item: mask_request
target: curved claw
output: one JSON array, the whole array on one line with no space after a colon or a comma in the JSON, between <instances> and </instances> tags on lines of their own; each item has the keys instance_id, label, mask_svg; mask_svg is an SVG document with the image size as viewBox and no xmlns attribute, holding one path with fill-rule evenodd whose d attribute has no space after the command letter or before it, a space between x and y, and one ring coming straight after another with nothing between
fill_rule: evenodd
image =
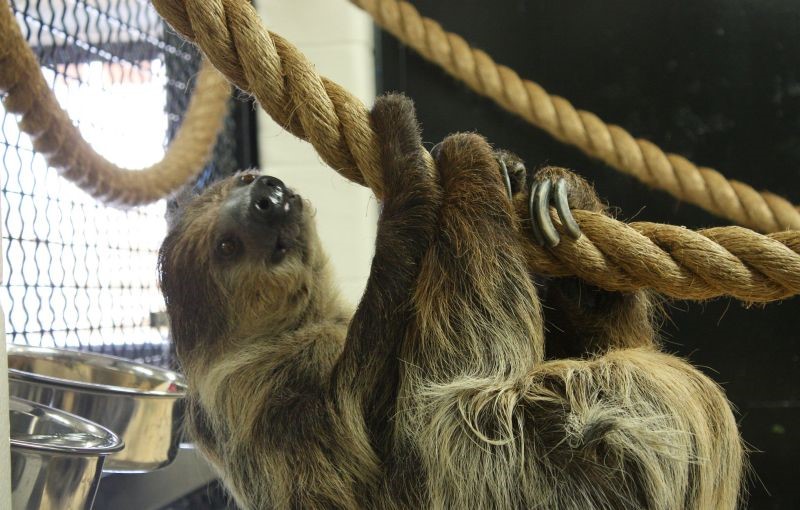
<instances>
[{"instance_id":1,"label":"curved claw","mask_svg":"<svg viewBox=\"0 0 800 510\"><path fill-rule=\"evenodd\" d=\"M504 182L509 200L513 201L513 195L511 183L510 176L507 166L505 162L502 158L499 158L498 161L501 167Z\"/></svg>"},{"instance_id":2,"label":"curved claw","mask_svg":"<svg viewBox=\"0 0 800 510\"><path fill-rule=\"evenodd\" d=\"M534 181L531 187L529 195L529 216L531 220L531 227L534 238L537 244L541 246L545 246L545 240L538 223L536 220L536 196L541 182Z\"/></svg>"},{"instance_id":3,"label":"curved claw","mask_svg":"<svg viewBox=\"0 0 800 510\"><path fill-rule=\"evenodd\" d=\"M537 223L547 243L550 247L554 247L558 245L560 241L560 236L553 224L549 212L549 205L552 188L551 180L547 179L540 183L536 190L535 197L535 216L532 218L535 224Z\"/></svg>"},{"instance_id":4,"label":"curved claw","mask_svg":"<svg viewBox=\"0 0 800 510\"><path fill-rule=\"evenodd\" d=\"M434 160L438 160L439 155L441 152L442 147L442 143L440 142L439 142L431 148L429 152L432 157Z\"/></svg>"},{"instance_id":5,"label":"curved claw","mask_svg":"<svg viewBox=\"0 0 800 510\"><path fill-rule=\"evenodd\" d=\"M562 222L568 234L574 239L578 239L582 235L580 228L571 212L568 197L568 185L566 180L562 178L555 183L555 206Z\"/></svg>"}]
</instances>

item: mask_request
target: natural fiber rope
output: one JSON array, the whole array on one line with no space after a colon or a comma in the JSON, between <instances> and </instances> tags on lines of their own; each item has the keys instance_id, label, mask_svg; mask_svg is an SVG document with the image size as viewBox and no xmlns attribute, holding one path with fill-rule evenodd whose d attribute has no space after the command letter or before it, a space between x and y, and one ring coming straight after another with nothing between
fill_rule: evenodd
<instances>
[{"instance_id":1,"label":"natural fiber rope","mask_svg":"<svg viewBox=\"0 0 800 510\"><path fill-rule=\"evenodd\" d=\"M198 76L193 96L190 101L182 125L161 161L148 167L137 170L128 170L115 165L96 153L82 137L45 82L39 63L22 34L8 2L1 2L6 5L0 8L0 91L7 94L3 102L5 109L9 112L21 115L19 122L20 129L31 136L34 149L44 154L49 165L58 169L62 175L102 202L122 207L140 205L155 201L168 195L197 174L206 166L227 112L230 87L225 79L210 65L204 64Z\"/></svg>"},{"instance_id":2,"label":"natural fiber rope","mask_svg":"<svg viewBox=\"0 0 800 510\"><path fill-rule=\"evenodd\" d=\"M630 290L647 286L674 298L701 299L729 295L748 302L772 301L800 293L800 232L785 232L766 236L738 227L723 227L696 232L678 227L646 223L624 224L604 216L583 211L575 211L575 216L586 235L575 242L567 240L554 250L545 250L531 243L526 244L527 258L537 272L553 275L577 275L596 285L613 290ZM333 82L318 75L309 61L290 43L265 28L248 0L152 0L157 10L184 37L198 44L215 66L240 88L253 94L276 121L297 136L309 141L328 164L352 181L368 184L380 197L382 189L377 159L378 141L370 125L367 109L358 99ZM527 217L527 205L520 201L517 206L520 217Z\"/></svg>"},{"instance_id":3,"label":"natural fiber rope","mask_svg":"<svg viewBox=\"0 0 800 510\"><path fill-rule=\"evenodd\" d=\"M800 293L800 235L789 231L765 235L740 227L720 227L697 231L675 226L642 222L626 224L599 214L583 211L572 211L585 235L575 241L567 239L555 248L545 250L534 244L525 245L528 262L539 272L554 276L576 275L592 284L611 290L628 291L647 287L672 298L702 300L728 295L746 302L765 302L783 299ZM524 214L528 205L524 200L517 204L518 213ZM554 223L558 218L553 214Z\"/></svg>"},{"instance_id":4,"label":"natural fiber rope","mask_svg":"<svg viewBox=\"0 0 800 510\"><path fill-rule=\"evenodd\" d=\"M488 97L507 110L518 115L561 141L575 146L589 155L656 188L667 191L676 197L740 224L764 232L773 232L790 229L800 230L800 207L773 193L757 191L747 184L734 180L728 180L716 170L697 166L680 155L666 153L649 141L635 138L622 127L605 123L593 113L577 109L564 98L550 95L538 84L521 78L514 70L496 63L488 54L471 46L459 35L445 31L438 22L420 15L414 6L402 0L349 0L369 13L380 26L480 94Z\"/></svg>"}]
</instances>

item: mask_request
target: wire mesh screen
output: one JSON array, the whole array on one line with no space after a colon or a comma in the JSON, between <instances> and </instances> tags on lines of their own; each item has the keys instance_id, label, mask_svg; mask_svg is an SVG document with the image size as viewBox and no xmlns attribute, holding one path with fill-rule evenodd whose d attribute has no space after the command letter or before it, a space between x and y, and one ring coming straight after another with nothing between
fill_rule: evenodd
<instances>
[{"instance_id":1,"label":"wire mesh screen","mask_svg":"<svg viewBox=\"0 0 800 510\"><path fill-rule=\"evenodd\" d=\"M18 130L15 116L0 109L0 153L2 157L3 283L0 299L5 315L8 342L85 349L134 358L153 363L168 363L168 333L161 313L165 308L156 281L156 253L165 233L165 201L128 211L105 207L48 168L42 156L33 152L29 138ZM172 34L146 0L11 0L12 8L27 40L39 58L46 80L83 135L98 152L117 164L128 167L143 167L160 159L181 122L200 63L195 49ZM200 177L200 184L233 171L236 165L233 125L229 122L215 150L215 160Z\"/></svg>"}]
</instances>

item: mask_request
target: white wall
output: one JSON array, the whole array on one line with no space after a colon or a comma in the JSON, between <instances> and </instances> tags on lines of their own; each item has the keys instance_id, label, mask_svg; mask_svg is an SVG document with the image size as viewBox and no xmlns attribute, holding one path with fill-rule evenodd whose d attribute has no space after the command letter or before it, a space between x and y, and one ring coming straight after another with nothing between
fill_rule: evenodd
<instances>
[{"instance_id":1,"label":"white wall","mask_svg":"<svg viewBox=\"0 0 800 510\"><path fill-rule=\"evenodd\" d=\"M281 179L315 204L319 233L336 270L344 296L353 304L357 303L365 284L374 247L377 204L370 190L349 182L323 163L309 143L297 139L275 124L263 111L259 109L259 145L261 166L269 173ZM268 28L296 45L315 65L321 74L339 83L369 105L373 104L375 93L373 39L373 27L370 17L345 0L258 0L254 3Z\"/></svg>"}]
</instances>

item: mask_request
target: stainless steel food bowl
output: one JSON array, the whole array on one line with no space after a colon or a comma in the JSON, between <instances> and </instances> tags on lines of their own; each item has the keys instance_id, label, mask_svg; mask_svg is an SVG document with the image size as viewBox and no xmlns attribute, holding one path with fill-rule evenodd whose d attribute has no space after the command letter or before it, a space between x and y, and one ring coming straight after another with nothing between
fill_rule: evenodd
<instances>
[{"instance_id":1,"label":"stainless steel food bowl","mask_svg":"<svg viewBox=\"0 0 800 510\"><path fill-rule=\"evenodd\" d=\"M146 472L168 465L177 454L180 438L181 399L185 393L185 385L181 376L175 372L115 357L85 352L15 345L8 345L9 386L11 395L36 402L78 415L108 428L120 436L125 443L125 448L107 459L103 470L114 472Z\"/></svg>"},{"instance_id":2,"label":"stainless steel food bowl","mask_svg":"<svg viewBox=\"0 0 800 510\"><path fill-rule=\"evenodd\" d=\"M82 418L32 402L11 398L10 403L11 480L12 494L12 505L15 510L36 510L41 509L90 510L92 505L106 456L122 449L123 444L119 437L105 428Z\"/></svg>"}]
</instances>

